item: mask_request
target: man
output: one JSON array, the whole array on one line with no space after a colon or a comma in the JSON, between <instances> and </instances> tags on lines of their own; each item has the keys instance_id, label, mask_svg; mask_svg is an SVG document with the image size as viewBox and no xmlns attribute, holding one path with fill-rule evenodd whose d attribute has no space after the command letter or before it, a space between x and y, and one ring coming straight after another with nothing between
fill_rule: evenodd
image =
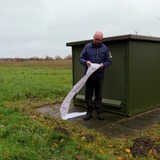
<instances>
[{"instance_id":1,"label":"man","mask_svg":"<svg viewBox=\"0 0 160 160\"><path fill-rule=\"evenodd\" d=\"M80 63L84 65L85 67L85 73L87 70L89 66L90 68L91 63L96 63L100 64L100 68L91 75L88 79L86 83L85 93L85 97L87 108L87 113L85 117L84 116L84 120L90 120L88 119L92 118L93 108L94 110L93 103L93 91L95 91L95 108L97 113L97 117L99 120L103 120L104 118L102 114L102 93L104 74L104 69L110 66L111 63L110 54L108 47L102 43L103 37L103 33L98 31L94 34L93 38L93 42L86 44L80 56Z\"/></svg>"}]
</instances>

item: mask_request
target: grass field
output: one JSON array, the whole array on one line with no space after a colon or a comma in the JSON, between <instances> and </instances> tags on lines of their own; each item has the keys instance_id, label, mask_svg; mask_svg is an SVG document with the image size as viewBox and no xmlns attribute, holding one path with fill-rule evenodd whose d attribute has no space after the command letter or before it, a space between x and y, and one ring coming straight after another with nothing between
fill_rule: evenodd
<instances>
[{"instance_id":1,"label":"grass field","mask_svg":"<svg viewBox=\"0 0 160 160\"><path fill-rule=\"evenodd\" d=\"M21 100L26 100L28 99L46 101L53 101L51 102L58 101L62 101L62 100L68 92L71 87L72 83L71 66L71 61L64 60L63 62L61 61L48 61L32 61L8 62L8 61L0 63L0 90L1 88L0 97L1 101L0 104L1 104L7 101L8 102L13 102Z\"/></svg>"},{"instance_id":2,"label":"grass field","mask_svg":"<svg viewBox=\"0 0 160 160\"><path fill-rule=\"evenodd\" d=\"M134 137L124 138L108 138L93 130L89 130L77 124L44 115L35 111L33 108L41 105L57 103L62 101L72 87L72 62L69 60L59 60L55 61L16 61L8 62L10 61L0 62L0 160L159 160L160 156L154 149L150 149L147 154L147 156L141 156L133 157L130 149L133 144L133 139L141 137L146 137L152 139L158 145L160 145L160 125L156 125L140 134Z\"/></svg>"}]
</instances>

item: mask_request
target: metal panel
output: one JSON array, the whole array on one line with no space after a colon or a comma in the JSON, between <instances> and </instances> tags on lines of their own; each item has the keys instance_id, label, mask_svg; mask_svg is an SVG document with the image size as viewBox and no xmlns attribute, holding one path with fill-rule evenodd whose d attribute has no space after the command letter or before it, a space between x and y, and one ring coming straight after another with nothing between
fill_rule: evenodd
<instances>
[{"instance_id":1,"label":"metal panel","mask_svg":"<svg viewBox=\"0 0 160 160\"><path fill-rule=\"evenodd\" d=\"M126 42L113 42L111 43L106 44L110 49L111 52L113 57L112 59L112 63L110 67L105 70L104 86L103 93L103 98L113 100L123 101L124 97L124 76L125 64L126 46Z\"/></svg>"},{"instance_id":2,"label":"metal panel","mask_svg":"<svg viewBox=\"0 0 160 160\"><path fill-rule=\"evenodd\" d=\"M160 43L151 41L135 41L131 40L129 46L130 46L129 57L129 87L128 85L129 91L129 96L128 111L130 115L136 114L156 107L160 106Z\"/></svg>"},{"instance_id":3,"label":"metal panel","mask_svg":"<svg viewBox=\"0 0 160 160\"><path fill-rule=\"evenodd\" d=\"M72 54L73 62L73 64L72 62L73 66L73 85L77 83L81 78L82 76L83 78L84 73L84 69L83 65L80 64L79 58L81 53L84 46L85 45L80 45L76 46L75 48L75 45L72 49L73 56ZM84 86L80 91L79 93L82 94L84 94Z\"/></svg>"}]
</instances>

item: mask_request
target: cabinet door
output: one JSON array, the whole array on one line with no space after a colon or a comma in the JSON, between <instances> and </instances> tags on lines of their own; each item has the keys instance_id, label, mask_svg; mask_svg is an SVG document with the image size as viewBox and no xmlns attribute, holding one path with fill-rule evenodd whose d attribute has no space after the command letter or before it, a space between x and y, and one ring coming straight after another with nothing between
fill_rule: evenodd
<instances>
[{"instance_id":1,"label":"cabinet door","mask_svg":"<svg viewBox=\"0 0 160 160\"><path fill-rule=\"evenodd\" d=\"M125 77L126 71L127 63L126 65L127 51L127 46L125 42L115 42L111 43L111 41L109 45L108 43L108 46L111 52L112 56L112 63L110 67L106 69L105 74L104 82L103 95L103 101L104 105L112 106L113 107L122 108L125 102Z\"/></svg>"}]
</instances>

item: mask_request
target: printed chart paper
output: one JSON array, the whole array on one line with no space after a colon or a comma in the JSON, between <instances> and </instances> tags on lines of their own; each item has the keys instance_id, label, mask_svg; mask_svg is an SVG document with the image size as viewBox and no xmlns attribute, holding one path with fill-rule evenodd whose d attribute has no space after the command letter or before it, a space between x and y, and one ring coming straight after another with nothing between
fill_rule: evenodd
<instances>
[{"instance_id":1,"label":"printed chart paper","mask_svg":"<svg viewBox=\"0 0 160 160\"><path fill-rule=\"evenodd\" d=\"M62 119L66 119L67 114L70 106L71 101L75 94L79 92L79 90L83 87L87 80L93 72L94 73L100 66L100 64L92 63L91 62L91 66L88 69L85 75L76 83L68 94L65 98L61 106L60 110L60 114ZM76 116L79 116L79 113L81 116L81 114L83 115L87 112L80 112L76 114L78 115ZM75 118L75 115L74 116Z\"/></svg>"}]
</instances>

